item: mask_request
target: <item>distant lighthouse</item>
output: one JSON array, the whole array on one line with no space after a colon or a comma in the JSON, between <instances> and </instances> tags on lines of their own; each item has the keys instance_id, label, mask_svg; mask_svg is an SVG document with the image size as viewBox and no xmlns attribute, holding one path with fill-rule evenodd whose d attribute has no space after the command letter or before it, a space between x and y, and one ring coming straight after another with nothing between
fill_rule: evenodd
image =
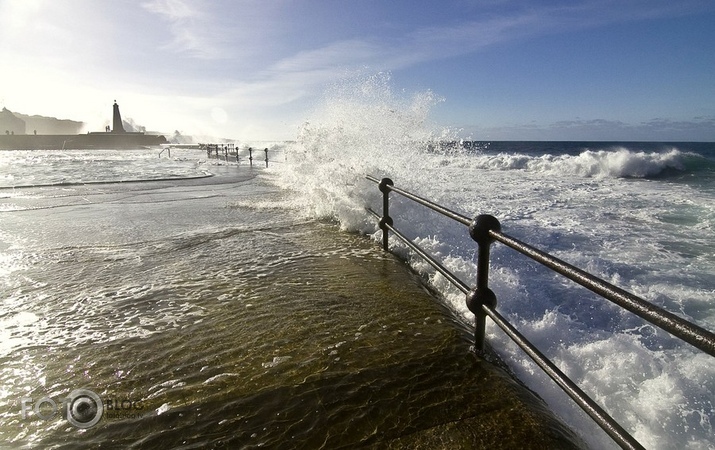
<instances>
[{"instance_id":1,"label":"distant lighthouse","mask_svg":"<svg viewBox=\"0 0 715 450\"><path fill-rule=\"evenodd\" d=\"M119 107L115 99L113 107L113 126L112 133L125 133L122 123L121 115L120 114Z\"/></svg>"}]
</instances>

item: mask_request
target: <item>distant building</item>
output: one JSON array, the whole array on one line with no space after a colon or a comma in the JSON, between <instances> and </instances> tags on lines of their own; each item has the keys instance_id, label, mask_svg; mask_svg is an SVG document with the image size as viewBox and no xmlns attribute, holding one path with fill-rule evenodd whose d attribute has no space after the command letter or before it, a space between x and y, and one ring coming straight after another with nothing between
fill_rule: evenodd
<instances>
[{"instance_id":1,"label":"distant building","mask_svg":"<svg viewBox=\"0 0 715 450\"><path fill-rule=\"evenodd\" d=\"M126 131L123 126L121 116L118 105L115 100L113 107L113 124L112 133L125 133Z\"/></svg>"},{"instance_id":2,"label":"distant building","mask_svg":"<svg viewBox=\"0 0 715 450\"><path fill-rule=\"evenodd\" d=\"M22 135L26 134L26 125L25 121L17 117L10 111L6 108L3 108L0 112L0 133L5 134L9 134Z\"/></svg>"}]
</instances>

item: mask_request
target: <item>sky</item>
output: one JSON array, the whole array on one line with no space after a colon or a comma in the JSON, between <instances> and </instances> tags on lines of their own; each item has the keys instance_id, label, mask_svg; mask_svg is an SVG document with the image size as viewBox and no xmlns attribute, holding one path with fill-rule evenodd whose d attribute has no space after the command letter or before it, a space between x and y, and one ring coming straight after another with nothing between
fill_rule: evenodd
<instances>
[{"instance_id":1,"label":"sky","mask_svg":"<svg viewBox=\"0 0 715 450\"><path fill-rule=\"evenodd\" d=\"M111 119L111 106L116 99L124 116L151 131L247 140L292 140L332 85L371 74L388 73L392 90L401 95L431 91L439 100L428 117L435 128L457 129L461 137L477 140L590 140L715 141L715 3L711 0L321 0L0 0L0 106L24 114L36 114L86 122L89 131L102 131Z\"/></svg>"}]
</instances>

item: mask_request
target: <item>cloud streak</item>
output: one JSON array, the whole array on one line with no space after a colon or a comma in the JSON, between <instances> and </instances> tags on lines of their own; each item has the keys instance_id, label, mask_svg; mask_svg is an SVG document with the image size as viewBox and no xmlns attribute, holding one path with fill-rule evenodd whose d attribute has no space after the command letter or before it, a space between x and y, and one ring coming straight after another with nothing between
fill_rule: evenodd
<instances>
[{"instance_id":1,"label":"cloud streak","mask_svg":"<svg viewBox=\"0 0 715 450\"><path fill-rule=\"evenodd\" d=\"M305 90L311 91L313 87L334 79L368 68L375 70L402 70L413 66L474 53L499 44L546 34L556 34L575 29L590 28L610 23L672 15L683 14L702 2L686 2L675 5L670 2L650 2L645 10L641 1L614 2L610 1L569 3L539 9L532 7L499 15L481 14L478 19L447 26L431 26L420 28L390 39L384 38L380 41L362 37L327 42L323 45L305 49L300 47L294 53L273 62L268 69L259 71L258 85L270 84L278 90L283 83L286 87L294 88L297 80L305 84Z\"/></svg>"},{"instance_id":2,"label":"cloud streak","mask_svg":"<svg viewBox=\"0 0 715 450\"><path fill-rule=\"evenodd\" d=\"M559 121L548 125L541 125L533 123L498 127L465 127L464 133L475 139L500 140L549 140L602 141L696 141L711 142L715 141L715 117L696 117L690 120L675 120L663 118L656 118L634 124L626 123L620 120L600 119L583 119Z\"/></svg>"},{"instance_id":3,"label":"cloud streak","mask_svg":"<svg viewBox=\"0 0 715 450\"><path fill-rule=\"evenodd\" d=\"M220 58L224 53L216 38L220 33L210 15L203 12L203 8L196 7L201 3L191 2L183 0L155 0L148 2L142 3L142 7L148 11L157 15L164 20L168 22L173 40L164 46L165 49L179 53L184 53L195 58L209 60Z\"/></svg>"}]
</instances>

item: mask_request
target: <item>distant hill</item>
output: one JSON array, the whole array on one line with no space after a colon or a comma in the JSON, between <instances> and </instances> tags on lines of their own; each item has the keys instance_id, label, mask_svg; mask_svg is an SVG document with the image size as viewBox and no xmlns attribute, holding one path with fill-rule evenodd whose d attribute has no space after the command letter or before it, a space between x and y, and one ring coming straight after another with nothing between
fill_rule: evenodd
<instances>
[{"instance_id":1,"label":"distant hill","mask_svg":"<svg viewBox=\"0 0 715 450\"><path fill-rule=\"evenodd\" d=\"M36 115L31 116L10 111L6 108L2 108L0 112L0 131L6 134L29 135L33 134L46 135L75 135L80 133L85 125L83 122Z\"/></svg>"},{"instance_id":2,"label":"distant hill","mask_svg":"<svg viewBox=\"0 0 715 450\"><path fill-rule=\"evenodd\" d=\"M16 117L25 121L25 134L32 134L36 131L37 134L78 134L82 132L85 124L82 122L64 119L59 119L52 117L48 117L36 115L29 116L21 113L13 113Z\"/></svg>"}]
</instances>

